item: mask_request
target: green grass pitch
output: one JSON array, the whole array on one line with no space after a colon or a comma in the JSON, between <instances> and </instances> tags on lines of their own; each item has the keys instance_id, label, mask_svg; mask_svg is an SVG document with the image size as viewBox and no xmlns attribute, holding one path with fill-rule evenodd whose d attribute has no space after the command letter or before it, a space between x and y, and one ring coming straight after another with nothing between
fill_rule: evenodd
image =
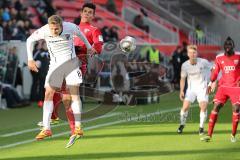
<instances>
[{"instance_id":1,"label":"green grass pitch","mask_svg":"<svg viewBox=\"0 0 240 160\"><path fill-rule=\"evenodd\" d=\"M240 142L234 143L230 143L231 125L231 108L229 103L222 109L217 123L215 129L213 141L208 143L201 142L198 134L199 120L199 109L195 103L191 109L186 127L182 135L178 135L176 132L178 126L179 114L181 103L178 97L178 92L173 92L161 96L159 104L132 106L120 106L103 117L90 121L84 122L85 136L79 140L69 149L64 149L69 137L68 133L69 129L67 123L63 122L52 128L54 137L38 142L34 140L35 135L40 131L36 125L42 116L42 110L33 105L29 107L9 110L0 110L0 159L7 160L60 160L83 159L144 160L148 159L151 160L179 160L188 159L201 160L205 159L218 160L223 160L228 159L235 160L240 159ZM212 104L210 104L208 110L212 110ZM86 108L92 104L85 104ZM205 126L205 132L207 129L207 122Z\"/></svg>"}]
</instances>

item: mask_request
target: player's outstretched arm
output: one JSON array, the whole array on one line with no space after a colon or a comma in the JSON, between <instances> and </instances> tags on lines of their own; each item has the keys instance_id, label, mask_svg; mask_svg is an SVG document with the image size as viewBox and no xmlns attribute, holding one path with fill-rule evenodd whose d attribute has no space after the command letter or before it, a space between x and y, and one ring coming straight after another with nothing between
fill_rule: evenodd
<instances>
[{"instance_id":1,"label":"player's outstretched arm","mask_svg":"<svg viewBox=\"0 0 240 160\"><path fill-rule=\"evenodd\" d=\"M36 62L33 60L28 60L28 67L31 71L38 72L38 68Z\"/></svg>"},{"instance_id":2,"label":"player's outstretched arm","mask_svg":"<svg viewBox=\"0 0 240 160\"><path fill-rule=\"evenodd\" d=\"M75 26L76 30L75 28L76 37L77 36L83 41L87 48L87 53L92 56L93 55L96 53L96 50L91 46L89 42L85 36L80 30L80 29L76 24Z\"/></svg>"},{"instance_id":3,"label":"player's outstretched arm","mask_svg":"<svg viewBox=\"0 0 240 160\"><path fill-rule=\"evenodd\" d=\"M33 58L33 51L35 42L41 39L44 39L44 32L45 32L43 27L39 29L34 32L27 38L26 43L27 50L28 64L28 68L33 71L36 72L38 72L38 69L36 63Z\"/></svg>"},{"instance_id":4,"label":"player's outstretched arm","mask_svg":"<svg viewBox=\"0 0 240 160\"><path fill-rule=\"evenodd\" d=\"M33 58L33 47L35 43L34 39L30 36L27 40L26 42L27 48L28 62L28 67L31 71L38 72L38 69L36 63Z\"/></svg>"},{"instance_id":5,"label":"player's outstretched arm","mask_svg":"<svg viewBox=\"0 0 240 160\"><path fill-rule=\"evenodd\" d=\"M92 47L86 37L80 30L80 28L76 25L74 23L74 32L76 35L78 37L83 41L86 46L89 51Z\"/></svg>"}]
</instances>

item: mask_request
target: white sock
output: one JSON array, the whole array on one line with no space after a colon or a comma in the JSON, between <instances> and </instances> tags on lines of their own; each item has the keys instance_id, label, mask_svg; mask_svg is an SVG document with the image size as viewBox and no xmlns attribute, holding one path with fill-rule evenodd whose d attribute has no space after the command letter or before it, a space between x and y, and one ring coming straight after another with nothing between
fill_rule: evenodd
<instances>
[{"instance_id":1,"label":"white sock","mask_svg":"<svg viewBox=\"0 0 240 160\"><path fill-rule=\"evenodd\" d=\"M44 129L46 129L50 130L50 125L51 117L53 110L53 101L44 101L43 108L43 125Z\"/></svg>"},{"instance_id":2,"label":"white sock","mask_svg":"<svg viewBox=\"0 0 240 160\"><path fill-rule=\"evenodd\" d=\"M185 112L181 110L180 115L180 125L185 125L187 119L188 113L188 111Z\"/></svg>"},{"instance_id":3,"label":"white sock","mask_svg":"<svg viewBox=\"0 0 240 160\"><path fill-rule=\"evenodd\" d=\"M200 128L204 128L204 124L207 118L207 111L205 112L200 111Z\"/></svg>"},{"instance_id":4,"label":"white sock","mask_svg":"<svg viewBox=\"0 0 240 160\"><path fill-rule=\"evenodd\" d=\"M74 116L75 122L75 127L79 127L81 124L81 111L82 109L81 100L77 101L72 101L71 106Z\"/></svg>"}]
</instances>

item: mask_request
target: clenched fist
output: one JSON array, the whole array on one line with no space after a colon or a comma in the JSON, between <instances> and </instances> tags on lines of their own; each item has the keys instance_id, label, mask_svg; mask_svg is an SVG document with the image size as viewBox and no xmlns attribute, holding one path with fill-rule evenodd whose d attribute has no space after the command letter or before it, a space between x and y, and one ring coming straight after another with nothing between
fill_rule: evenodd
<instances>
[{"instance_id":1,"label":"clenched fist","mask_svg":"<svg viewBox=\"0 0 240 160\"><path fill-rule=\"evenodd\" d=\"M38 68L36 62L33 60L29 60L28 63L28 67L31 71L38 72Z\"/></svg>"}]
</instances>

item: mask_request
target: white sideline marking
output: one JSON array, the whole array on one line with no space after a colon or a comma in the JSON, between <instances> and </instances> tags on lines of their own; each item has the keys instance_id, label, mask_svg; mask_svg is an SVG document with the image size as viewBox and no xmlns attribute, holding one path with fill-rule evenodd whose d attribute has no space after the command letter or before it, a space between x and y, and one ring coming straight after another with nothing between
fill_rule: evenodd
<instances>
[{"instance_id":1,"label":"white sideline marking","mask_svg":"<svg viewBox=\"0 0 240 160\"><path fill-rule=\"evenodd\" d=\"M38 127L36 128L23 130L21 131L8 133L1 135L0 136L1 137L7 137L19 135L26 133L40 130L40 127ZM92 119L86 120L81 121L83 122L88 122L103 118L106 118L115 116L121 114L119 113L111 113L113 114L109 114L98 117ZM52 125L51 128L55 128L60 126L64 126L68 124L68 122L64 122L56 125Z\"/></svg>"},{"instance_id":2,"label":"white sideline marking","mask_svg":"<svg viewBox=\"0 0 240 160\"><path fill-rule=\"evenodd\" d=\"M93 126L86 127L84 130L89 130L98 128L102 127L109 126L116 124L127 122L129 121L127 120L120 120L118 121L110 122L97 125ZM137 119L146 117L160 114L165 113L177 111L181 109L182 108L173 108L175 109L171 109L160 112L155 112L144 115L131 118L131 122L133 120L137 120ZM36 141L35 139L29 139L31 140L27 140L19 142L6 145L0 146L0 149L10 148L13 147L24 144L30 143ZM52 136L53 138L61 136L67 134L69 134L68 130L67 132L63 132L56 134ZM197 103L196 105L192 105L191 108L193 108L198 107Z\"/></svg>"},{"instance_id":3,"label":"white sideline marking","mask_svg":"<svg viewBox=\"0 0 240 160\"><path fill-rule=\"evenodd\" d=\"M147 116L151 116L164 113L172 112L180 110L182 108L175 108L171 109L160 112L159 111L157 112L150 113L145 115L139 116L132 118L130 119L132 120L136 120L140 118L143 118ZM90 126L83 129L86 130L96 129L96 128L108 126L121 123L126 122L128 122L128 120L119 120L121 121L110 122L106 123L93 126ZM35 139L29 139L31 140L27 140L14 143L6 145L0 146L0 149L2 149L14 147L16 146L25 144L30 143L36 141ZM69 133L67 130L66 132L62 132L54 135L51 137L55 138L53 137L58 137L66 134L70 134ZM192 108L198 107L198 104L195 104L191 105L191 109ZM160 95L162 96L168 94L167 92L166 94ZM209 98L213 96L212 95L210 96L209 97ZM100 118L99 116L98 118Z\"/></svg>"},{"instance_id":4,"label":"white sideline marking","mask_svg":"<svg viewBox=\"0 0 240 160\"><path fill-rule=\"evenodd\" d=\"M22 134L26 133L40 130L40 127L38 127L36 128L23 130L21 131L8 133L1 135L0 136L1 137L8 137ZM51 128L53 128L66 125L67 124L69 123L66 122L56 125L51 126Z\"/></svg>"},{"instance_id":5,"label":"white sideline marking","mask_svg":"<svg viewBox=\"0 0 240 160\"><path fill-rule=\"evenodd\" d=\"M16 132L7 133L2 135L0 135L0 137L8 137L12 136L19 135L30 132L37 131L40 129L39 126L38 128L28 129ZM98 117L88 120L84 120L81 122L88 122L96 120L102 118L106 118L114 116L119 114L121 113L111 113L109 114L108 114ZM69 123L65 122L57 125L52 125L51 128L53 128L66 125ZM166 93L159 96L161 97L170 93L172 93L173 92L169 92L169 93Z\"/></svg>"}]
</instances>

